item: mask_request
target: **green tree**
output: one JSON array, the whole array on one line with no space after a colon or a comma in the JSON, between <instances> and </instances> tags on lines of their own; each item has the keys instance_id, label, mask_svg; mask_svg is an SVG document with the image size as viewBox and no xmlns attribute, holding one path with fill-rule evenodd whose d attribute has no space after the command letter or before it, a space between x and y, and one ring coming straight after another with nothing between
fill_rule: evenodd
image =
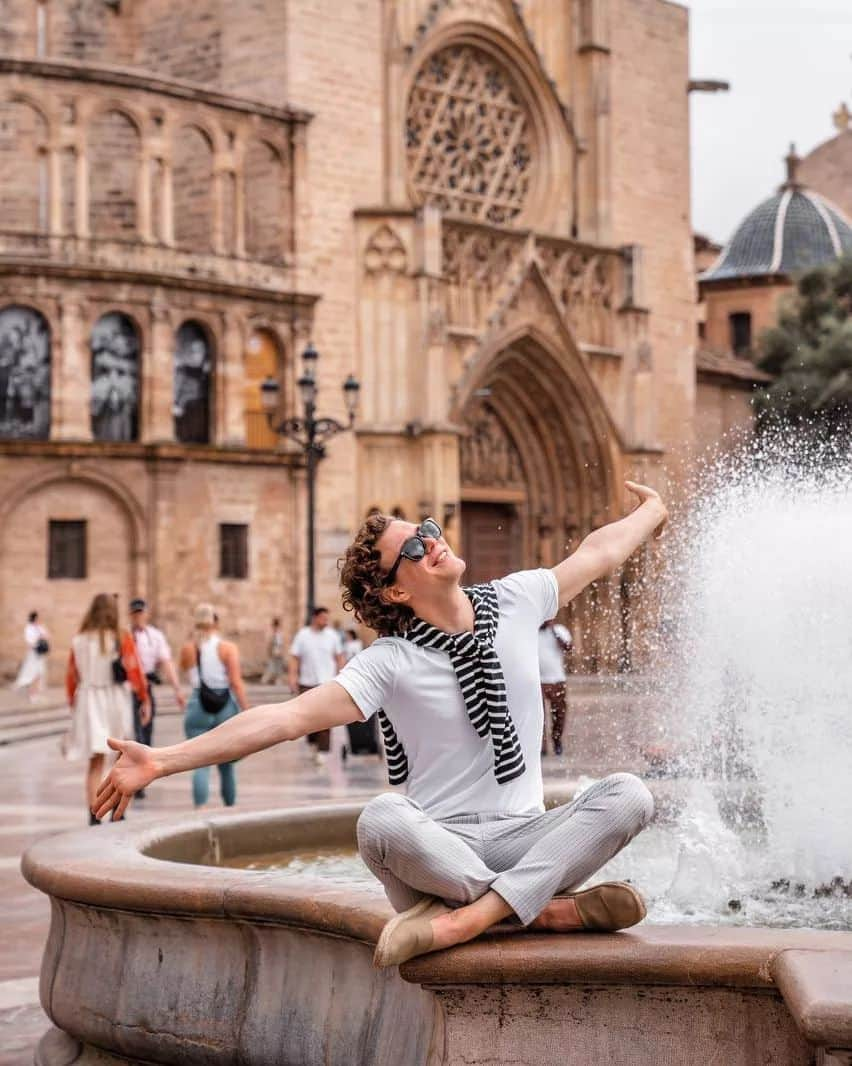
<instances>
[{"instance_id":1,"label":"green tree","mask_svg":"<svg viewBox=\"0 0 852 1066\"><path fill-rule=\"evenodd\" d=\"M758 365L776 378L771 384L758 390L754 399L759 428L786 422L820 434L852 429L852 256L809 271L799 278L794 294L783 305L776 325L761 336L758 346Z\"/></svg>"}]
</instances>

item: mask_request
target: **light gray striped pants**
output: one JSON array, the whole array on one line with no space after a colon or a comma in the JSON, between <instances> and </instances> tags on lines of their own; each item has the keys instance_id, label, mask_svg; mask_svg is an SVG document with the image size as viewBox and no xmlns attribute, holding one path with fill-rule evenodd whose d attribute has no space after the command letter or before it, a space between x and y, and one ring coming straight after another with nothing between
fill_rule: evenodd
<instances>
[{"instance_id":1,"label":"light gray striped pants","mask_svg":"<svg viewBox=\"0 0 852 1066\"><path fill-rule=\"evenodd\" d=\"M389 900L398 912L413 906L423 895L434 895L455 906L473 902L491 889L500 894L525 926L531 922L557 893L572 890L584 882L628 843L647 824L653 813L653 797L640 779L630 773L616 773L597 782L570 803L539 814L481 814L433 820L414 802L402 794L384 793L368 802L357 823L358 846L363 861L383 884Z\"/></svg>"}]
</instances>

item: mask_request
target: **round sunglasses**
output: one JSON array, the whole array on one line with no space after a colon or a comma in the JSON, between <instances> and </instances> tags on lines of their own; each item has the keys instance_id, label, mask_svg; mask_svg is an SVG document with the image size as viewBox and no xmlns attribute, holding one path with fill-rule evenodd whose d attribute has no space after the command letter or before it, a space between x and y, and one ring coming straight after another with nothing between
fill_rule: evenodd
<instances>
[{"instance_id":1,"label":"round sunglasses","mask_svg":"<svg viewBox=\"0 0 852 1066\"><path fill-rule=\"evenodd\" d=\"M424 558L428 550L423 538L436 539L442 537L442 529L433 518L429 517L422 521L415 533L404 541L397 558L386 578L384 584L391 585L395 579L398 568L404 558L417 563Z\"/></svg>"}]
</instances>

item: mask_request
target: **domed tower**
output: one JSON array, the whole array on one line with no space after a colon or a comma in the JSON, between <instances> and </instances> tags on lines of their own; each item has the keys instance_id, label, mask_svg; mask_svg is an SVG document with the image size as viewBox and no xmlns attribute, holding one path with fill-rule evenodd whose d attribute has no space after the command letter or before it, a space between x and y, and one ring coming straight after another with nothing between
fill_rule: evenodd
<instances>
[{"instance_id":1,"label":"domed tower","mask_svg":"<svg viewBox=\"0 0 852 1066\"><path fill-rule=\"evenodd\" d=\"M715 263L699 277L700 295L707 305L704 343L710 350L744 356L750 354L761 331L775 322L779 298L791 288L795 275L852 253L852 226L838 207L804 185L799 176L799 159L792 145L787 158L787 179L777 192L754 208L741 223Z\"/></svg>"}]
</instances>

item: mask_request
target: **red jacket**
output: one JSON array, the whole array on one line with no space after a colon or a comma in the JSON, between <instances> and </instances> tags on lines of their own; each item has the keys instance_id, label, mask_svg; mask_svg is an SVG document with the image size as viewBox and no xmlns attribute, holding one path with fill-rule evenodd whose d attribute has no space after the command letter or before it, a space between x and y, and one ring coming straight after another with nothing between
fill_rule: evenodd
<instances>
[{"instance_id":1,"label":"red jacket","mask_svg":"<svg viewBox=\"0 0 852 1066\"><path fill-rule=\"evenodd\" d=\"M148 683L141 669L137 656L135 643L130 633L125 631L120 634L120 655L129 681L134 692L141 702L148 698ZM77 688L79 684L79 676L72 650L69 654L66 676L66 691L69 703L73 707Z\"/></svg>"}]
</instances>

